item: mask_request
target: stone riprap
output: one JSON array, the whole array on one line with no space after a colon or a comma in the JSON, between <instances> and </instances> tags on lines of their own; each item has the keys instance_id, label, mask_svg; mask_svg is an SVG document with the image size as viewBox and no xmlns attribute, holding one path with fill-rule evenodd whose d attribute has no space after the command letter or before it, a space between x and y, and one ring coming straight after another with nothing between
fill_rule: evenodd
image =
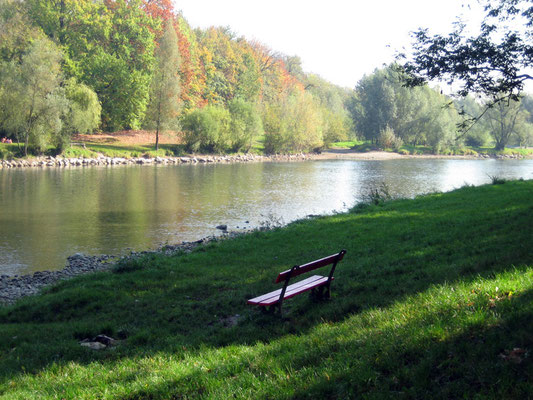
<instances>
[{"instance_id":1,"label":"stone riprap","mask_svg":"<svg viewBox=\"0 0 533 400\"><path fill-rule=\"evenodd\" d=\"M16 275L12 276L8 275L0 275L0 303L4 303L11 304L21 297L38 293L42 288L58 281L71 278L78 275L96 271L108 269L114 263L110 262L114 257L106 255L94 256L84 255L78 253L68 258L66 267L61 270L53 271L38 271L32 274L24 275Z\"/></svg>"},{"instance_id":2,"label":"stone riprap","mask_svg":"<svg viewBox=\"0 0 533 400\"><path fill-rule=\"evenodd\" d=\"M311 159L312 155L302 154L280 155L271 155L267 156L259 155L247 154L243 155L207 156L160 157L150 158L141 157L133 158L106 157L102 156L94 158L72 158L54 157L50 156L46 157L39 157L34 159L0 160L0 169L38 167L44 168L49 167L68 167L101 166L136 165L166 165L189 164L230 163L260 162L269 161L301 161Z\"/></svg>"}]
</instances>

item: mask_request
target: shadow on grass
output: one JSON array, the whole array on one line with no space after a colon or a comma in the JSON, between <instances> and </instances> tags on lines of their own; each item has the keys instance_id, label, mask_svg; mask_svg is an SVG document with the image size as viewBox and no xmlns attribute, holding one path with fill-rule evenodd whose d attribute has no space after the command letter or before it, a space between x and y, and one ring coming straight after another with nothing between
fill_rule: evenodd
<instances>
[{"instance_id":1,"label":"shadow on grass","mask_svg":"<svg viewBox=\"0 0 533 400\"><path fill-rule=\"evenodd\" d=\"M22 300L16 305L0 311L0 349L3 359L0 376L4 382L20 375L22 365L26 373L34 374L53 365L66 365L72 362L87 365L96 361L110 365L125 359L184 352L192 356L231 346L249 346L259 342L271 343L309 334L318 327L333 322L344 323L355 315L376 309L387 308L438 285L456 282L469 282L533 262L528 245L533 237L533 209L529 202L532 192L532 183L517 183L520 195L507 195L501 187L468 188L445 195L436 195L409 201L400 201L369 208L360 214L350 214L302 221L272 232L258 232L230 241L210 244L189 255L170 257L152 255L129 263L122 273L102 273L59 284L41 296ZM293 264L309 261L337 251L346 248L348 253L337 269L332 301L320 303L310 302L307 296L299 296L287 302L283 319L264 315L245 304L246 299L275 288L272 282L278 272ZM342 394L344 385L359 393L378 387L381 379L369 375L365 383L352 383L354 370L364 375L364 365L357 364L357 369L336 370L335 375L318 377L310 389L294 388L296 397L303 397L306 390L328 397L328 389ZM445 358L444 350L459 345L470 332L442 343L413 342L398 350L408 362L405 368L413 368L421 374L427 366ZM359 344L375 352L362 358L372 364L372 357L382 352L378 340L371 336L358 338L347 348L330 348L313 359L305 355L298 363L314 366L338 352L356 351ZM78 340L103 333L126 340L114 351L92 352L79 346ZM387 388L393 390L414 385L418 391L426 388L397 376L388 378ZM288 363L293 364L292 351L301 357L302 348L292 349L289 341L288 348L282 351ZM388 333L399 340L409 332L395 329ZM425 348L440 356L418 359ZM233 315L238 321L237 326L227 326L225 321ZM504 319L503 324L515 323ZM519 301L530 297L530 292Z\"/></svg>"},{"instance_id":2,"label":"shadow on grass","mask_svg":"<svg viewBox=\"0 0 533 400\"><path fill-rule=\"evenodd\" d=\"M419 334L433 325L438 325L443 316L438 312L428 314L421 310L421 317L404 326L396 326L365 337L363 342L357 338L344 345L343 351L353 355L353 360L345 360L344 366L334 360L339 349L334 336L330 338L333 346L325 345L322 356L312 360L300 361L301 365L308 363L318 370L331 372L317 376L312 385L296 388L293 398L351 398L370 395L375 398L407 397L412 398L474 398L478 396L485 398L528 398L531 394L531 377L533 373L533 363L528 354L533 345L533 335L527 333L533 330L533 291L529 290L512 300L512 306L490 308L486 307L481 312L494 315L489 324L476 321L475 314L484 308L480 305L472 306L470 321L461 320L462 327L451 322L445 328L455 331L444 339L432 333Z\"/></svg>"},{"instance_id":3,"label":"shadow on grass","mask_svg":"<svg viewBox=\"0 0 533 400\"><path fill-rule=\"evenodd\" d=\"M181 361L183 368L172 369L168 354L158 361L160 376L166 374L158 383L132 390L124 399L167 398L171 395L186 397L241 398L354 398L369 396L373 398L407 397L412 398L527 398L531 391L530 377L533 372L533 364L526 351L533 343L531 332L533 328L533 291L529 289L512 298L502 300L496 305L491 304L489 298L472 294L473 302L465 301L465 293L433 304L429 298L409 307L422 306L418 313L397 317L410 306L395 305L380 314L373 310L369 310L337 324L325 324L310 330L305 337L287 336L275 339L268 346L248 348L236 347L228 358L219 350L210 348L193 354Z\"/></svg>"}]
</instances>

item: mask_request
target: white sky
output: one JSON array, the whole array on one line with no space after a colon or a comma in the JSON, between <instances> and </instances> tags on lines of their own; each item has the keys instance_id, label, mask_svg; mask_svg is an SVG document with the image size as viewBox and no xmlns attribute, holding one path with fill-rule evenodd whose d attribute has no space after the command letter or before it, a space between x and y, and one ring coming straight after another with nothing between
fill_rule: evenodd
<instances>
[{"instance_id":1,"label":"white sky","mask_svg":"<svg viewBox=\"0 0 533 400\"><path fill-rule=\"evenodd\" d=\"M376 68L393 61L395 53L413 42L408 33L422 27L428 27L432 33L448 33L459 15L463 15L464 21L479 24L481 12L462 7L464 0L363 0L274 0L258 2L253 0L173 0L176 10L181 10L192 27L228 26L239 36L260 41L274 50L289 55L296 55L301 58L304 71L315 73L335 84L351 88L366 74L370 74Z\"/></svg>"}]
</instances>

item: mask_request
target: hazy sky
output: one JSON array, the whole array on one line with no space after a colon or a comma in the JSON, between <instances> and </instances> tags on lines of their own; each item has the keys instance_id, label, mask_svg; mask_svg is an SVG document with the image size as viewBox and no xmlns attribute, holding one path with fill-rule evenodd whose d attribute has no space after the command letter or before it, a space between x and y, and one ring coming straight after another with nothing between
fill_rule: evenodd
<instances>
[{"instance_id":1,"label":"hazy sky","mask_svg":"<svg viewBox=\"0 0 533 400\"><path fill-rule=\"evenodd\" d=\"M184 16L193 27L228 26L240 36L260 41L274 50L290 55L301 56L304 71L316 73L337 85L353 88L364 74L370 74L374 69L392 61L395 53L411 43L409 32L425 27L436 33L445 33L450 31L457 16L462 14L465 21L479 21L480 12L462 6L463 0L317 0L271 0L267 1L239 0L173 0L177 10L182 10Z\"/></svg>"}]
</instances>

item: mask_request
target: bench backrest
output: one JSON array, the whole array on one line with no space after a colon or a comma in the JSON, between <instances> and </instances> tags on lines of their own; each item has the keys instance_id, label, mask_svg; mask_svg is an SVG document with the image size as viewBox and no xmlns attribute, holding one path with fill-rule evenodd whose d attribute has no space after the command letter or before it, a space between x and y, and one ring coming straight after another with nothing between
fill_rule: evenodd
<instances>
[{"instance_id":1,"label":"bench backrest","mask_svg":"<svg viewBox=\"0 0 533 400\"><path fill-rule=\"evenodd\" d=\"M346 251L342 250L340 252L321 259L310 262L282 272L278 275L275 282L278 283L285 281L289 277L294 277L300 275L318 268L326 266L331 264L336 263L342 260Z\"/></svg>"}]
</instances>

